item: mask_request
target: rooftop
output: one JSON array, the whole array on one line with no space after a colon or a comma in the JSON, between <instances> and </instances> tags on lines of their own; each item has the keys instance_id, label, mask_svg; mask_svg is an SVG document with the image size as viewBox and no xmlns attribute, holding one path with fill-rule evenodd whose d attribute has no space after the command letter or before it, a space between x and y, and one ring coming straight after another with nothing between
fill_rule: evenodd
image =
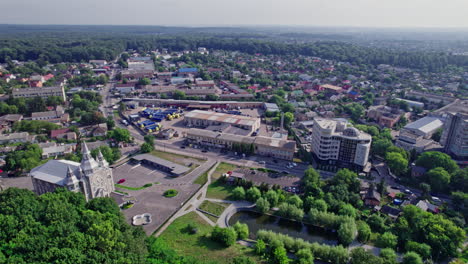
<instances>
[{"instance_id":1,"label":"rooftop","mask_svg":"<svg viewBox=\"0 0 468 264\"><path fill-rule=\"evenodd\" d=\"M185 114L185 117L192 118L207 120L217 121L220 122L240 125L249 126L253 126L257 121L258 123L258 118L239 115L234 115L222 113L208 111L198 110L194 110L190 112Z\"/></svg>"},{"instance_id":2,"label":"rooftop","mask_svg":"<svg viewBox=\"0 0 468 264\"><path fill-rule=\"evenodd\" d=\"M439 118L435 117L431 117L427 116L416 121L408 124L404 127L405 129L416 130L421 131L421 132L426 134L431 132L443 126L443 123Z\"/></svg>"},{"instance_id":3,"label":"rooftop","mask_svg":"<svg viewBox=\"0 0 468 264\"><path fill-rule=\"evenodd\" d=\"M67 175L68 166L69 166L76 176L80 173L78 173L80 163L75 162L66 160L49 160L48 162L42 165L31 170L31 176L40 180L52 183L59 185L64 185L64 181Z\"/></svg>"},{"instance_id":4,"label":"rooftop","mask_svg":"<svg viewBox=\"0 0 468 264\"><path fill-rule=\"evenodd\" d=\"M132 158L139 161L146 160L151 162L165 167L170 169L172 174L173 173L179 175L187 172L191 169L190 168L161 158L159 158L150 154L141 154L134 157Z\"/></svg>"}]
</instances>

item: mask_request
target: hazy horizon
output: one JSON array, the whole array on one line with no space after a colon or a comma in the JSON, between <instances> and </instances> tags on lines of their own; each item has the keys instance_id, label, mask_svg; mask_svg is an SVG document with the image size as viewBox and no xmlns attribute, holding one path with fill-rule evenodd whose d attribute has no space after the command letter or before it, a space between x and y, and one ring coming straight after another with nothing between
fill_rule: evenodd
<instances>
[{"instance_id":1,"label":"hazy horizon","mask_svg":"<svg viewBox=\"0 0 468 264\"><path fill-rule=\"evenodd\" d=\"M355 28L384 28L431 29L444 28L463 29L468 28L468 20L465 15L468 5L468 1L464 0L399 0L384 1L368 0L291 0L286 2L278 0L258 0L254 1L240 0L236 1L208 0L200 0L196 2L185 0L137 0L133 1L113 0L83 0L79 1L49 0L36 1L32 0L4 0L0 14L0 24L53 25L127 25L156 26L211 27L291 26L296 27L332 27Z\"/></svg>"}]
</instances>

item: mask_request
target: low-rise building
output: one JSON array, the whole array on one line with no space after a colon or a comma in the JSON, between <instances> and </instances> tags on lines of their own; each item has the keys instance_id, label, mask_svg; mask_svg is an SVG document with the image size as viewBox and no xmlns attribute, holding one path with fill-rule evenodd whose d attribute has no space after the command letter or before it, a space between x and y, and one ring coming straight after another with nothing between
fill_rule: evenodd
<instances>
[{"instance_id":1,"label":"low-rise building","mask_svg":"<svg viewBox=\"0 0 468 264\"><path fill-rule=\"evenodd\" d=\"M235 115L215 112L199 110L195 110L185 114L184 118L184 122L186 126L200 127L205 127L215 125L219 125L226 124L241 128L247 130L251 133L260 128L260 119L252 117L239 115Z\"/></svg>"},{"instance_id":2,"label":"low-rise building","mask_svg":"<svg viewBox=\"0 0 468 264\"><path fill-rule=\"evenodd\" d=\"M216 132L208 130L196 129L192 128L186 133L186 137L190 142L204 146L225 149L236 149L236 146L247 150L259 155L281 159L292 160L296 149L296 145L295 141L267 137L257 136L255 137Z\"/></svg>"},{"instance_id":3,"label":"low-rise building","mask_svg":"<svg viewBox=\"0 0 468 264\"><path fill-rule=\"evenodd\" d=\"M52 157L62 156L66 154L69 154L74 152L76 147L76 144L67 144L57 145L54 141L53 144L47 145L45 146L40 144L39 146L42 148L42 158L45 159Z\"/></svg>"},{"instance_id":4,"label":"low-rise building","mask_svg":"<svg viewBox=\"0 0 468 264\"><path fill-rule=\"evenodd\" d=\"M34 136L29 135L29 133L27 132L17 132L19 133L4 134L0 134L0 144L20 143L23 143L30 142L34 141Z\"/></svg>"},{"instance_id":5,"label":"low-rise building","mask_svg":"<svg viewBox=\"0 0 468 264\"><path fill-rule=\"evenodd\" d=\"M12 97L15 98L29 98L40 97L44 99L46 99L51 96L55 96L60 97L64 102L66 99L65 92L63 86L59 86L55 87L42 87L20 88L14 88L12 91Z\"/></svg>"},{"instance_id":6,"label":"low-rise building","mask_svg":"<svg viewBox=\"0 0 468 264\"><path fill-rule=\"evenodd\" d=\"M39 112L35 112L31 114L31 120L36 120L45 121L53 123L65 123L69 122L69 114L65 112L64 108L62 106L58 106L57 105L56 110L52 111Z\"/></svg>"},{"instance_id":7,"label":"low-rise building","mask_svg":"<svg viewBox=\"0 0 468 264\"><path fill-rule=\"evenodd\" d=\"M159 158L149 154L141 154L136 156L132 157L132 159L141 163L142 164L149 165L157 168L169 173L174 176L180 176L190 171L190 168L164 159Z\"/></svg>"},{"instance_id":8,"label":"low-rise building","mask_svg":"<svg viewBox=\"0 0 468 264\"><path fill-rule=\"evenodd\" d=\"M405 114L405 112L399 109L386 106L371 106L368 111L367 113L367 117L373 120L379 124L379 125L384 127L391 128L400 120L401 116Z\"/></svg>"}]
</instances>

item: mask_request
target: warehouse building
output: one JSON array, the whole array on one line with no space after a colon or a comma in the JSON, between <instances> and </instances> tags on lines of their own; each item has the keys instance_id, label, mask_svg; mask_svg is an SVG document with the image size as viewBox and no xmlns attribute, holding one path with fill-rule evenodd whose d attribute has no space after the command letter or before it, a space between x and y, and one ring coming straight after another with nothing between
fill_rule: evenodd
<instances>
[{"instance_id":1,"label":"warehouse building","mask_svg":"<svg viewBox=\"0 0 468 264\"><path fill-rule=\"evenodd\" d=\"M260 128L260 119L246 116L229 114L207 111L199 110L195 110L185 114L184 119L185 126L202 127L221 125L226 124L244 129L251 133L255 131Z\"/></svg>"}]
</instances>

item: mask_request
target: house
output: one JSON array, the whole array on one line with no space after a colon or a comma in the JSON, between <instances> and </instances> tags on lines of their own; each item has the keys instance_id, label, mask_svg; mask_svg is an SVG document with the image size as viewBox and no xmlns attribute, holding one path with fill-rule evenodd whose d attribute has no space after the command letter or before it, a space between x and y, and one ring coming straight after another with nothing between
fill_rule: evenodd
<instances>
[{"instance_id":1,"label":"house","mask_svg":"<svg viewBox=\"0 0 468 264\"><path fill-rule=\"evenodd\" d=\"M371 188L369 188L369 189L365 195L364 198L364 204L368 206L376 206L380 205L381 197L380 193L378 193L375 189Z\"/></svg>"},{"instance_id":2,"label":"house","mask_svg":"<svg viewBox=\"0 0 468 264\"><path fill-rule=\"evenodd\" d=\"M0 144L19 143L17 142L23 143L30 142L34 141L35 137L36 136L30 136L28 132L18 132L20 133L2 134L0 136Z\"/></svg>"},{"instance_id":3,"label":"house","mask_svg":"<svg viewBox=\"0 0 468 264\"><path fill-rule=\"evenodd\" d=\"M61 106L57 106L55 110L54 111L36 112L32 113L31 116L31 120L36 120L45 121L53 123L65 123L69 122L69 114L65 112L64 108Z\"/></svg>"},{"instance_id":4,"label":"house","mask_svg":"<svg viewBox=\"0 0 468 264\"><path fill-rule=\"evenodd\" d=\"M6 114L8 115L1 116L0 119L0 127L3 129L7 129L11 127L14 123L22 120L23 119L23 115L19 114Z\"/></svg>"},{"instance_id":5,"label":"house","mask_svg":"<svg viewBox=\"0 0 468 264\"><path fill-rule=\"evenodd\" d=\"M107 128L107 124L106 123L103 123L99 124L90 126L82 127L80 129L80 133L82 136L89 137L97 137L104 136L106 135L108 130Z\"/></svg>"},{"instance_id":6,"label":"house","mask_svg":"<svg viewBox=\"0 0 468 264\"><path fill-rule=\"evenodd\" d=\"M135 90L135 85L132 83L128 83L126 84L116 84L114 88L115 88L115 90L122 94L126 94L130 93Z\"/></svg>"},{"instance_id":7,"label":"house","mask_svg":"<svg viewBox=\"0 0 468 264\"><path fill-rule=\"evenodd\" d=\"M76 144L69 144L57 145L54 141L53 144L48 146L43 147L40 145L42 149L42 158L45 159L52 157L63 156L61 155L69 154L74 152L76 148Z\"/></svg>"},{"instance_id":8,"label":"house","mask_svg":"<svg viewBox=\"0 0 468 264\"><path fill-rule=\"evenodd\" d=\"M421 166L417 166L413 164L411 167L411 177L415 177L415 178L424 176L424 175L427 171L427 169Z\"/></svg>"},{"instance_id":9,"label":"house","mask_svg":"<svg viewBox=\"0 0 468 264\"><path fill-rule=\"evenodd\" d=\"M51 130L50 135L51 138L54 139L59 139L76 140L77 138L77 137L76 133L67 128L65 128L63 129Z\"/></svg>"},{"instance_id":10,"label":"house","mask_svg":"<svg viewBox=\"0 0 468 264\"><path fill-rule=\"evenodd\" d=\"M179 77L188 77L197 75L198 71L198 69L196 68L180 68L177 73Z\"/></svg>"},{"instance_id":11,"label":"house","mask_svg":"<svg viewBox=\"0 0 468 264\"><path fill-rule=\"evenodd\" d=\"M386 205L385 205L381 208L380 212L387 215L392 219L395 220L401 215L402 211L400 209L396 208Z\"/></svg>"},{"instance_id":12,"label":"house","mask_svg":"<svg viewBox=\"0 0 468 264\"><path fill-rule=\"evenodd\" d=\"M440 213L439 212L439 210L438 206L432 204L426 200L420 200L416 205L416 206L424 211L430 212L436 214Z\"/></svg>"},{"instance_id":13,"label":"house","mask_svg":"<svg viewBox=\"0 0 468 264\"><path fill-rule=\"evenodd\" d=\"M370 106L369 109L367 113L367 117L375 121L381 126L389 128L393 127L400 119L402 115L405 115L405 112L399 109L385 106Z\"/></svg>"}]
</instances>

